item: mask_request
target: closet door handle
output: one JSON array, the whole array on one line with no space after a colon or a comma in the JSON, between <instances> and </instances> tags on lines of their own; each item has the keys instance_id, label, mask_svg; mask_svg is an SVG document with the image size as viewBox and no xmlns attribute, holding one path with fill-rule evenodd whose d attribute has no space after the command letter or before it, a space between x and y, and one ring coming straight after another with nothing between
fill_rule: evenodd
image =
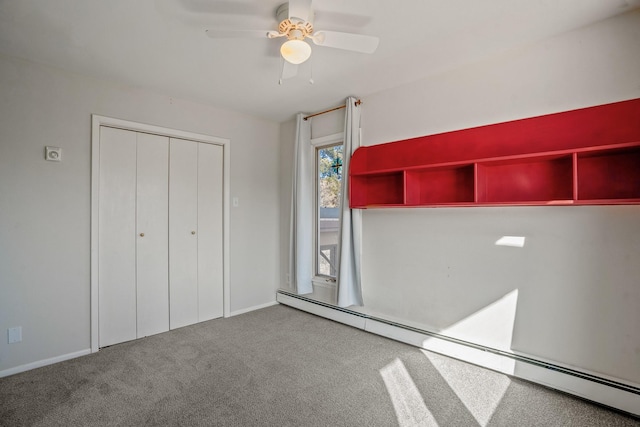
<instances>
[{"instance_id":1,"label":"closet door handle","mask_svg":"<svg viewBox=\"0 0 640 427\"><path fill-rule=\"evenodd\" d=\"M196 231L191 231L191 234L194 235L196 234Z\"/></svg>"},{"instance_id":2,"label":"closet door handle","mask_svg":"<svg viewBox=\"0 0 640 427\"><path fill-rule=\"evenodd\" d=\"M140 233L139 235L140 237L144 237L144 233Z\"/></svg>"}]
</instances>

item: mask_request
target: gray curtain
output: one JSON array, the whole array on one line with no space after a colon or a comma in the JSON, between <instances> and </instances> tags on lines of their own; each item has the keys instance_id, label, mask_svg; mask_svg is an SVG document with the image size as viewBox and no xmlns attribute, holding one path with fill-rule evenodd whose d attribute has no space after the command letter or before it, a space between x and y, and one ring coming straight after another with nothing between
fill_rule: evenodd
<instances>
[{"instance_id":1,"label":"gray curtain","mask_svg":"<svg viewBox=\"0 0 640 427\"><path fill-rule=\"evenodd\" d=\"M341 191L341 201L339 245L340 252L337 279L337 306L345 307L353 305L363 305L361 286L360 264L361 260L361 243L362 211L357 209L353 210L349 208L348 177L351 155L360 145L360 106L356 104L356 98L350 96L346 101L343 159L343 175Z\"/></svg>"},{"instance_id":2,"label":"gray curtain","mask_svg":"<svg viewBox=\"0 0 640 427\"><path fill-rule=\"evenodd\" d=\"M313 209L314 181L314 151L311 145L311 133L310 122L303 119L304 113L297 114L296 138L294 153L293 182L291 208L291 220L289 262L289 274L291 285L297 294L307 294L313 292L312 282L313 272L313 229L314 213Z\"/></svg>"}]
</instances>

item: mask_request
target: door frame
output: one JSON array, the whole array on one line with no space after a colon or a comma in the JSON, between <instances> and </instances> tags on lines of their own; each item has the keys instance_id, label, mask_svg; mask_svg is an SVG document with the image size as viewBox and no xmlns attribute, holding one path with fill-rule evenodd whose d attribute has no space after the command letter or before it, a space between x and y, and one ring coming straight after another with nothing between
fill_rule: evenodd
<instances>
[{"instance_id":1,"label":"door frame","mask_svg":"<svg viewBox=\"0 0 640 427\"><path fill-rule=\"evenodd\" d=\"M91 225L90 284L91 352L99 351L99 297L98 278L99 256L98 252L99 218L100 135L100 127L103 126L144 133L148 133L162 136L218 145L223 147L223 317L230 317L230 264L229 257L230 241L229 237L230 225L230 140L203 134L179 130L92 114L91 143Z\"/></svg>"}]
</instances>

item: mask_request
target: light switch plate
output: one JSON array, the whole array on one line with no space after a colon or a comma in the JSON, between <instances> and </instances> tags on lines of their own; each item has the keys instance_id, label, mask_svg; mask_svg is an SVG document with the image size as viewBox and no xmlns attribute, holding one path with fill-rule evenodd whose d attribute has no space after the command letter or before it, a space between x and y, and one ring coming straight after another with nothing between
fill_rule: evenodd
<instances>
[{"instance_id":1,"label":"light switch plate","mask_svg":"<svg viewBox=\"0 0 640 427\"><path fill-rule=\"evenodd\" d=\"M8 342L9 344L21 342L22 340L22 328L20 327L15 327L11 328L8 328Z\"/></svg>"},{"instance_id":2,"label":"light switch plate","mask_svg":"<svg viewBox=\"0 0 640 427\"><path fill-rule=\"evenodd\" d=\"M45 149L45 160L49 161L53 161L60 162L61 160L61 148L59 147L46 146Z\"/></svg>"}]
</instances>

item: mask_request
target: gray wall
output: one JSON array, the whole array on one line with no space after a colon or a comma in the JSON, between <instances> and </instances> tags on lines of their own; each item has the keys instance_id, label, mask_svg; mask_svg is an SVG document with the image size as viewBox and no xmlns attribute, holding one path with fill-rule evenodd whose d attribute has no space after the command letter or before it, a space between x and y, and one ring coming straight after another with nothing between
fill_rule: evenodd
<instances>
[{"instance_id":1,"label":"gray wall","mask_svg":"<svg viewBox=\"0 0 640 427\"><path fill-rule=\"evenodd\" d=\"M513 351L640 385L640 286L640 206L610 206L570 207L522 207L435 209L370 209L363 212L363 311L484 345ZM640 35L640 10L620 16L480 62L363 98L363 146L630 99L640 97L640 56L637 52ZM289 168L295 124L289 122L282 125L283 142L282 169ZM496 241L504 235L526 237L524 248L497 246ZM290 171L282 170L282 209L289 209ZM318 126L318 134L330 133L338 119L326 117ZM288 240L288 222L282 219L283 248Z\"/></svg>"},{"instance_id":2,"label":"gray wall","mask_svg":"<svg viewBox=\"0 0 640 427\"><path fill-rule=\"evenodd\" d=\"M640 384L640 286L640 206L595 206L591 207L531 207L365 210L363 217L363 278L364 310L488 346L507 349ZM364 145L374 144L640 97L640 56L637 49L640 38L640 11L636 11L467 67L363 98ZM523 248L495 246L495 242L504 235L527 237Z\"/></svg>"},{"instance_id":3,"label":"gray wall","mask_svg":"<svg viewBox=\"0 0 640 427\"><path fill-rule=\"evenodd\" d=\"M230 208L231 312L273 302L280 275L278 176L279 124L221 109L176 99L7 57L0 57L0 328L4 338L0 339L0 371L87 349L90 345L90 220L91 113L231 139L231 197L239 197L239 206ZM60 146L63 150L62 163L45 162L43 154L45 145ZM22 325L23 342L7 345L6 329Z\"/></svg>"}]
</instances>

